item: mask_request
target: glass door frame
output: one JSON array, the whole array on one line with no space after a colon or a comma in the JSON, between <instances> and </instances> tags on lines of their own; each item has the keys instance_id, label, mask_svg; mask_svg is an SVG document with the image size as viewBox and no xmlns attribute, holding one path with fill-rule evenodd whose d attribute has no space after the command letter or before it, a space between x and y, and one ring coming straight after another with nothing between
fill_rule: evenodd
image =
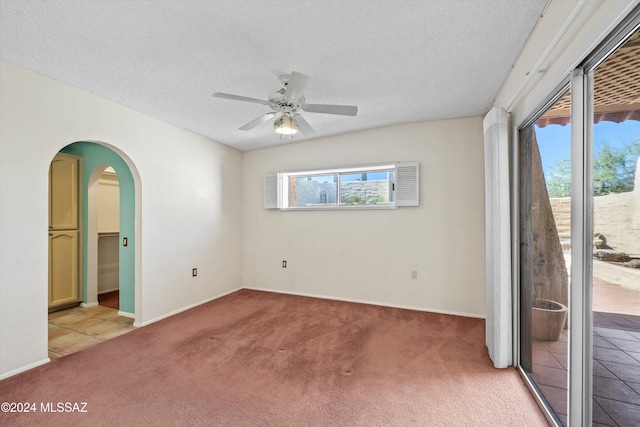
<instances>
[{"instance_id":1,"label":"glass door frame","mask_svg":"<svg viewBox=\"0 0 640 427\"><path fill-rule=\"evenodd\" d=\"M593 207L593 191L592 180L593 158L593 69L585 73L584 68L579 68L573 71L571 78L571 164L572 171L571 224L571 283L569 289L569 307L568 392L568 426L578 426L592 425L592 380L593 372L592 353L592 308Z\"/></svg>"},{"instance_id":2,"label":"glass door frame","mask_svg":"<svg viewBox=\"0 0 640 427\"><path fill-rule=\"evenodd\" d=\"M523 356L521 352L521 345L522 337L520 332L522 327L521 318L522 311L521 306L522 295L521 290L521 268L520 264L521 256L520 248L522 243L520 217L521 173L526 172L520 170L520 157L521 131L529 126L533 126L534 122L561 98L572 91L571 81L568 76L558 85L535 112L521 124L513 127L510 147L511 189L511 211L512 219L511 223L512 249L513 335L513 357L514 365L543 410L546 418L555 426L562 426L554 411L547 405L545 397L522 365ZM574 137L572 128L571 144L573 160ZM573 204L572 206L572 235L573 233ZM568 333L571 338L571 326ZM571 300L571 294L569 294L569 303Z\"/></svg>"}]
</instances>

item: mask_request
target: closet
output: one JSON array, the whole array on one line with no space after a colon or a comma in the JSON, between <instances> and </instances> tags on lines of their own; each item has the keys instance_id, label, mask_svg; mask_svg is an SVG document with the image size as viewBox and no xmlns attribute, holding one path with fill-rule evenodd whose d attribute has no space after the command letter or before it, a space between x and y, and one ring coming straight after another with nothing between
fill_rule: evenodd
<instances>
[{"instance_id":1,"label":"closet","mask_svg":"<svg viewBox=\"0 0 640 427\"><path fill-rule=\"evenodd\" d=\"M49 174L49 268L48 299L48 307L50 311L77 304L82 298L80 287L80 252L79 185L81 161L79 157L58 152L51 164Z\"/></svg>"}]
</instances>

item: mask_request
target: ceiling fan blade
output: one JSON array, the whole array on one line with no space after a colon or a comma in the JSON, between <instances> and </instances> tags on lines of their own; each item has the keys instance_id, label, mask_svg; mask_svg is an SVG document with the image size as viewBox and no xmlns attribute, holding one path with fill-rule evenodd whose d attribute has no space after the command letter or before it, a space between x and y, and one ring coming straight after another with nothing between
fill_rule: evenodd
<instances>
[{"instance_id":1,"label":"ceiling fan blade","mask_svg":"<svg viewBox=\"0 0 640 427\"><path fill-rule=\"evenodd\" d=\"M294 117L298 125L298 128L302 134L307 135L311 135L315 134L315 131L305 119L299 114L295 114Z\"/></svg>"},{"instance_id":2,"label":"ceiling fan blade","mask_svg":"<svg viewBox=\"0 0 640 427\"><path fill-rule=\"evenodd\" d=\"M268 105L269 103L268 101L259 99L241 96L225 93L220 92L216 92L212 94L213 97L222 98L233 100L256 103L264 105Z\"/></svg>"},{"instance_id":3,"label":"ceiling fan blade","mask_svg":"<svg viewBox=\"0 0 640 427\"><path fill-rule=\"evenodd\" d=\"M239 130L241 130L245 131L250 130L267 121L272 118L279 113L277 112L269 112L246 124L239 128Z\"/></svg>"},{"instance_id":4,"label":"ceiling fan blade","mask_svg":"<svg viewBox=\"0 0 640 427\"><path fill-rule=\"evenodd\" d=\"M357 106L334 105L322 104L307 104L302 107L304 111L316 113L332 114L350 116L356 116L358 110Z\"/></svg>"},{"instance_id":5,"label":"ceiling fan blade","mask_svg":"<svg viewBox=\"0 0 640 427\"><path fill-rule=\"evenodd\" d=\"M310 78L310 77L298 72L293 71L287 83L285 96L291 101L295 101L302 97L305 88Z\"/></svg>"}]
</instances>

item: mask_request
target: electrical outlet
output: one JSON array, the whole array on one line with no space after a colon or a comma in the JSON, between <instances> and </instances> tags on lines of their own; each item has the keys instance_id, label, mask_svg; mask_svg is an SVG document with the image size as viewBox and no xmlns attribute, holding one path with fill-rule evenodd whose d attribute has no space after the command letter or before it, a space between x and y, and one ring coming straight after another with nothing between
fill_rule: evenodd
<instances>
[{"instance_id":1,"label":"electrical outlet","mask_svg":"<svg viewBox=\"0 0 640 427\"><path fill-rule=\"evenodd\" d=\"M196 277L197 275L197 268L193 268L192 271L192 277Z\"/></svg>"},{"instance_id":2,"label":"electrical outlet","mask_svg":"<svg viewBox=\"0 0 640 427\"><path fill-rule=\"evenodd\" d=\"M284 260L282 262L282 268L287 268L287 262L288 261Z\"/></svg>"},{"instance_id":3,"label":"electrical outlet","mask_svg":"<svg viewBox=\"0 0 640 427\"><path fill-rule=\"evenodd\" d=\"M417 272L418 274L417 270L412 270L411 273L411 279L417 279Z\"/></svg>"}]
</instances>

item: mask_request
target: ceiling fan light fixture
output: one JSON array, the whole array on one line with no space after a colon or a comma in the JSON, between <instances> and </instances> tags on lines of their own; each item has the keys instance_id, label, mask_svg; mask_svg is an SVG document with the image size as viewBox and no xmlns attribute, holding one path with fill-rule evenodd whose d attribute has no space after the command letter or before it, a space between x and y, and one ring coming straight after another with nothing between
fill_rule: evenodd
<instances>
[{"instance_id":1,"label":"ceiling fan light fixture","mask_svg":"<svg viewBox=\"0 0 640 427\"><path fill-rule=\"evenodd\" d=\"M274 121L274 128L276 133L283 135L292 135L298 132L298 125L296 120L291 116L287 114L284 114Z\"/></svg>"}]
</instances>

